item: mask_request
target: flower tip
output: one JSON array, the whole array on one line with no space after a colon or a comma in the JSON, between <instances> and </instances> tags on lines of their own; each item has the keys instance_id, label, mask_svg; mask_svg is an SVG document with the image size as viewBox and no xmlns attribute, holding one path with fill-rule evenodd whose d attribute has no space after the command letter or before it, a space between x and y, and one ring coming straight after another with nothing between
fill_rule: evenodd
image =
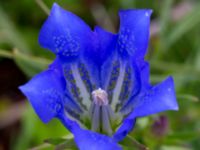
<instances>
[{"instance_id":1,"label":"flower tip","mask_svg":"<svg viewBox=\"0 0 200 150\"><path fill-rule=\"evenodd\" d=\"M23 93L25 93L26 90L25 85L22 85L17 88Z\"/></svg>"},{"instance_id":2,"label":"flower tip","mask_svg":"<svg viewBox=\"0 0 200 150\"><path fill-rule=\"evenodd\" d=\"M177 111L179 110L179 107L176 99L175 98L175 103L172 109L170 110Z\"/></svg>"},{"instance_id":3,"label":"flower tip","mask_svg":"<svg viewBox=\"0 0 200 150\"><path fill-rule=\"evenodd\" d=\"M51 9L50 15L53 15L57 13L55 12L60 12L61 8L62 9L58 4L54 2Z\"/></svg>"},{"instance_id":4,"label":"flower tip","mask_svg":"<svg viewBox=\"0 0 200 150\"><path fill-rule=\"evenodd\" d=\"M147 9L145 13L145 16L150 17L153 12L153 10L151 9Z\"/></svg>"},{"instance_id":5,"label":"flower tip","mask_svg":"<svg viewBox=\"0 0 200 150\"><path fill-rule=\"evenodd\" d=\"M174 102L175 101L174 103L169 110L176 111L180 110L179 109L178 103L177 102L175 98Z\"/></svg>"},{"instance_id":6,"label":"flower tip","mask_svg":"<svg viewBox=\"0 0 200 150\"><path fill-rule=\"evenodd\" d=\"M54 1L52 8L53 9L60 8L60 6L55 2Z\"/></svg>"},{"instance_id":7,"label":"flower tip","mask_svg":"<svg viewBox=\"0 0 200 150\"><path fill-rule=\"evenodd\" d=\"M150 17L153 11L152 9L128 9L126 10L119 10L119 16L122 17L126 17L130 16L139 15L142 17L144 14L146 17Z\"/></svg>"},{"instance_id":8,"label":"flower tip","mask_svg":"<svg viewBox=\"0 0 200 150\"><path fill-rule=\"evenodd\" d=\"M173 96L170 98L174 100L172 101L173 103L171 105L171 110L178 111L179 109L179 108L176 98L175 91L174 80L172 76L170 76L166 79L166 83L167 82L169 86L168 86L167 90L170 94L171 92L175 93L170 95Z\"/></svg>"}]
</instances>

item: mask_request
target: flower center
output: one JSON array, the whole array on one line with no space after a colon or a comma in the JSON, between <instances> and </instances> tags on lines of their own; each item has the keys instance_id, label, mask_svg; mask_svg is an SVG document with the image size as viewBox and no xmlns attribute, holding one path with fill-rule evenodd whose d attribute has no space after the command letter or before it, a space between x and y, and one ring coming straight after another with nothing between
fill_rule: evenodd
<instances>
[{"instance_id":1,"label":"flower center","mask_svg":"<svg viewBox=\"0 0 200 150\"><path fill-rule=\"evenodd\" d=\"M67 83L67 87L72 95L69 95L66 99L71 102L71 106L70 105L66 105L67 114L84 126L89 129L91 129L96 132L99 132L104 134L111 135L118 128L122 121L125 115L129 113L132 107L127 110L127 108L124 109L122 114L122 109L129 100L131 93L135 93L133 86L138 83L134 83L135 79L131 72L135 71L127 64L129 62L123 63L119 60L113 60L111 66L109 66L111 70L107 77L104 80L104 77L101 77L101 88L98 88L99 84L96 85L94 81L96 81L96 77L92 78L88 70L88 66L81 62L74 64L69 65L65 63L64 70L64 74L66 78ZM70 101L71 96L74 98Z\"/></svg>"},{"instance_id":2,"label":"flower center","mask_svg":"<svg viewBox=\"0 0 200 150\"><path fill-rule=\"evenodd\" d=\"M117 114L115 113L114 112L108 102L108 96L106 91L100 88L98 89L93 91L92 94L92 99L93 101L90 107L89 113L91 121L91 128L93 131L103 133L108 135L112 135L113 131L113 129L119 121L118 120L119 118Z\"/></svg>"},{"instance_id":3,"label":"flower center","mask_svg":"<svg viewBox=\"0 0 200 150\"><path fill-rule=\"evenodd\" d=\"M100 106L104 105L108 105L108 96L106 92L107 91L105 91L100 88L98 89L93 91L92 93L92 97L95 104Z\"/></svg>"}]
</instances>

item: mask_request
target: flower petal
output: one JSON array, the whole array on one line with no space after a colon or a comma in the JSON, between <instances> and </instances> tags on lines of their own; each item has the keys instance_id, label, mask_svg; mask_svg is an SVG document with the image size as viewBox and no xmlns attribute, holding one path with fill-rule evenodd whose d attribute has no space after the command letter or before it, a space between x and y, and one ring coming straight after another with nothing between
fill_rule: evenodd
<instances>
[{"instance_id":1,"label":"flower petal","mask_svg":"<svg viewBox=\"0 0 200 150\"><path fill-rule=\"evenodd\" d=\"M54 117L56 117L59 113L63 113L64 107L67 111L70 108L71 111L75 111L79 113L82 112L80 108L73 99L70 98L70 94L68 90L67 92L65 78L64 80L62 69L58 59L56 59L49 67L49 69L39 74L32 78L29 82L22 86L20 86L20 90L24 93L32 105L34 109L43 122L47 123L48 122Z\"/></svg>"},{"instance_id":2,"label":"flower petal","mask_svg":"<svg viewBox=\"0 0 200 150\"><path fill-rule=\"evenodd\" d=\"M42 27L39 36L39 42L41 46L50 50L59 56L63 61L67 62L74 61L79 57L80 53L89 48L90 50L89 46L92 46L91 40L92 36L92 32L89 26L83 22L80 18L72 13L65 10L61 8L58 4L54 3L53 7L52 7L50 15Z\"/></svg>"},{"instance_id":3,"label":"flower petal","mask_svg":"<svg viewBox=\"0 0 200 150\"><path fill-rule=\"evenodd\" d=\"M37 75L31 80L29 82L22 86L20 86L20 90L24 93L32 105L34 109L43 122L47 123L48 122L59 113L63 110L63 106L62 102L65 85L65 81L62 80L64 79L60 77L57 71L49 69Z\"/></svg>"},{"instance_id":4,"label":"flower petal","mask_svg":"<svg viewBox=\"0 0 200 150\"><path fill-rule=\"evenodd\" d=\"M137 78L137 82L135 81L137 84L138 80L141 80L140 85L138 82L138 86L134 86L136 87L135 89L141 88L139 92L141 91L145 91L146 89L150 87L149 80L150 69L149 68L149 63L144 61L145 60L139 60L141 61L137 62L137 66L139 66L139 71L137 71L140 77L141 78L137 77L136 80ZM136 97L138 96L135 94L139 94L138 93L134 94L133 92L137 91L135 90L131 93L133 93L131 97L124 103L120 111L124 114L127 114L131 112L134 106L135 98ZM136 66L135 68L137 68Z\"/></svg>"},{"instance_id":5,"label":"flower petal","mask_svg":"<svg viewBox=\"0 0 200 150\"><path fill-rule=\"evenodd\" d=\"M97 45L98 45L95 52L94 50L94 57L90 57L95 60L93 61L98 61L97 63L99 64L101 72L100 73L100 87L103 89L107 88L106 87L106 82L108 82L109 75L110 71L112 68L112 63L114 60L116 56L115 44L117 39L116 35L112 34L113 33L108 32L101 28L97 26L95 28L95 32L98 40Z\"/></svg>"},{"instance_id":6,"label":"flower petal","mask_svg":"<svg viewBox=\"0 0 200 150\"><path fill-rule=\"evenodd\" d=\"M170 77L161 83L148 89L145 93L141 94L130 104L128 105L133 105L134 108L133 109L132 113L125 119L124 120L122 124L115 134L114 137L115 140L118 141L122 140L129 132L133 129L136 118L150 115L164 111L169 110L178 110L178 105L176 101L176 99L174 85L172 77Z\"/></svg>"},{"instance_id":7,"label":"flower petal","mask_svg":"<svg viewBox=\"0 0 200 150\"><path fill-rule=\"evenodd\" d=\"M148 45L149 38L150 18L152 11L153 10L146 9L140 10L126 10L120 11L119 15L120 17L120 27L118 39L118 50L122 57L127 57L127 55L132 56L138 59L141 58L143 58L146 52Z\"/></svg>"},{"instance_id":8,"label":"flower petal","mask_svg":"<svg viewBox=\"0 0 200 150\"><path fill-rule=\"evenodd\" d=\"M141 84L142 88L141 91L145 90L145 89L150 87L149 83L150 73L150 67L149 63L143 60L141 60L138 64L140 70L141 80L142 84L141 82L142 86Z\"/></svg>"},{"instance_id":9,"label":"flower petal","mask_svg":"<svg viewBox=\"0 0 200 150\"><path fill-rule=\"evenodd\" d=\"M62 114L58 117L65 127L71 131L73 133L75 141L77 145L80 150L122 150L122 148L118 145L114 139L108 136L95 132L81 128L77 123L69 119L68 118L68 117Z\"/></svg>"},{"instance_id":10,"label":"flower petal","mask_svg":"<svg viewBox=\"0 0 200 150\"><path fill-rule=\"evenodd\" d=\"M85 66L86 70L88 70L89 74L88 74L92 83L94 84L96 89L100 87L102 88L102 81L103 79L104 80L104 76L102 80L100 73L100 69L101 71L102 65L106 62L104 61L109 61L112 57L115 50L116 36L116 35L106 31L100 27L96 26L93 33L94 37L90 44L92 43L95 45L92 50L85 50L83 54L81 55L80 62L81 62L86 65ZM83 74L82 72L81 74ZM94 88L93 90L95 90Z\"/></svg>"},{"instance_id":11,"label":"flower petal","mask_svg":"<svg viewBox=\"0 0 200 150\"><path fill-rule=\"evenodd\" d=\"M130 118L132 119L124 119L124 122L123 120L122 124L113 136L113 139L118 142L124 139L130 131L134 128L136 121L136 119L134 118Z\"/></svg>"},{"instance_id":12,"label":"flower petal","mask_svg":"<svg viewBox=\"0 0 200 150\"><path fill-rule=\"evenodd\" d=\"M82 129L78 128L80 129L76 129L74 133L73 132L75 139L76 143L78 146L80 150L122 150L122 149L112 138L105 135L94 132L87 130Z\"/></svg>"},{"instance_id":13,"label":"flower petal","mask_svg":"<svg viewBox=\"0 0 200 150\"><path fill-rule=\"evenodd\" d=\"M138 97L138 99L135 103L134 111L132 113L129 117L131 118L132 116L141 117L142 117L153 114L168 110L178 110L178 104L177 104L175 92L173 79L172 77L168 77L166 80L161 83L154 86L148 89L145 93Z\"/></svg>"},{"instance_id":14,"label":"flower petal","mask_svg":"<svg viewBox=\"0 0 200 150\"><path fill-rule=\"evenodd\" d=\"M124 105L129 99L131 97L134 95L138 95L136 94L139 93L141 84L140 74L137 66L134 61L128 58L126 60L119 58L119 57L115 52L115 55L104 63L102 66L101 73L102 85L103 89L106 89L109 98L109 102L113 110L118 111L120 110L122 105Z\"/></svg>"},{"instance_id":15,"label":"flower petal","mask_svg":"<svg viewBox=\"0 0 200 150\"><path fill-rule=\"evenodd\" d=\"M96 26L94 30L94 32L96 36L97 41L95 45L96 45L96 49L93 51L88 53L94 55L90 57L90 59L94 59L95 63L96 61L99 66L100 66L108 59L109 59L115 50L115 48L117 40L117 35L114 34L105 30L98 26Z\"/></svg>"}]
</instances>

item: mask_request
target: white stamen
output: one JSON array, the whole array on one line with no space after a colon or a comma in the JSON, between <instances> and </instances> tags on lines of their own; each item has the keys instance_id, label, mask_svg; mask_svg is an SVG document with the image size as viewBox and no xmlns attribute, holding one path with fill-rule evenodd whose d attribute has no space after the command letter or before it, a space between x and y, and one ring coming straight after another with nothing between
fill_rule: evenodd
<instances>
[{"instance_id":1,"label":"white stamen","mask_svg":"<svg viewBox=\"0 0 200 150\"><path fill-rule=\"evenodd\" d=\"M81 88L80 93L80 94L83 99L82 103L87 106L88 110L90 106L90 96L82 79L81 78L80 74L78 70L77 65L72 65L71 67L74 78L76 80L76 84L79 88L80 90Z\"/></svg>"},{"instance_id":2,"label":"white stamen","mask_svg":"<svg viewBox=\"0 0 200 150\"><path fill-rule=\"evenodd\" d=\"M101 111L99 106L94 106L94 110L92 118L92 131L96 131L99 132L100 130L100 124L101 122L100 117L100 113Z\"/></svg>"},{"instance_id":3,"label":"white stamen","mask_svg":"<svg viewBox=\"0 0 200 150\"><path fill-rule=\"evenodd\" d=\"M108 96L106 92L107 91L105 91L100 88L98 89L93 91L92 93L92 97L95 104L100 106L104 105L108 105Z\"/></svg>"},{"instance_id":4,"label":"white stamen","mask_svg":"<svg viewBox=\"0 0 200 150\"><path fill-rule=\"evenodd\" d=\"M120 63L120 73L116 82L116 85L114 90L113 93L112 101L111 106L113 109L114 110L116 106L119 99L119 97L120 93L124 78L125 74L125 71L126 67L125 66L127 65Z\"/></svg>"},{"instance_id":5,"label":"white stamen","mask_svg":"<svg viewBox=\"0 0 200 150\"><path fill-rule=\"evenodd\" d=\"M112 133L111 124L110 120L111 122L111 118L110 118L107 106L102 106L102 130L103 132L108 134L109 135L113 134ZM109 104L108 107L110 107Z\"/></svg>"}]
</instances>

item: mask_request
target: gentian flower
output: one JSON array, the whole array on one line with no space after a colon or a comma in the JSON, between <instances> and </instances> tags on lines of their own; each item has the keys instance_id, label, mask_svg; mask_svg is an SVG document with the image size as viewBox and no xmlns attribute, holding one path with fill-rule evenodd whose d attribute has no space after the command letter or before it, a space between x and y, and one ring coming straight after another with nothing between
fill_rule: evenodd
<instances>
[{"instance_id":1,"label":"gentian flower","mask_svg":"<svg viewBox=\"0 0 200 150\"><path fill-rule=\"evenodd\" d=\"M55 3L48 18L43 25L39 35L39 42L42 47L51 50L56 56L55 61L50 65L48 69L37 75L26 84L20 87L21 91L27 96L35 111L43 122L47 123L53 118L59 119L66 128L73 133L75 141L80 150L118 150L122 149L118 142L122 140L133 128L137 118L146 116L168 110L177 110L178 106L176 100L173 80L170 76L163 82L153 86L149 82L149 63L144 60L148 45L149 35L150 18L152 11L147 9L131 10L123 10L119 12L120 20L120 26L118 34L111 33L97 26L94 31L77 16L61 8Z\"/></svg>"}]
</instances>

